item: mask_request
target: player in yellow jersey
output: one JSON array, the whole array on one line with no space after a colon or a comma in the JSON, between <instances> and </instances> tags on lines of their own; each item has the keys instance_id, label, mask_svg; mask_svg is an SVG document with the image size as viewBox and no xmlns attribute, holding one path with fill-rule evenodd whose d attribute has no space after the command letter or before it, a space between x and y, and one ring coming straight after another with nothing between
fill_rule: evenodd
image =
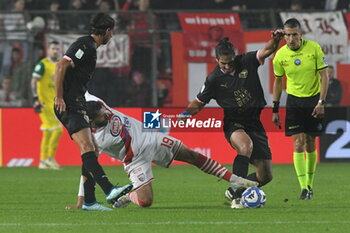
<instances>
[{"instance_id":1,"label":"player in yellow jersey","mask_svg":"<svg viewBox=\"0 0 350 233\"><path fill-rule=\"evenodd\" d=\"M55 155L58 143L63 131L60 123L57 119L54 113L55 82L54 84L56 64L59 54L59 43L56 41L51 41L47 50L47 56L38 62L35 66L32 76L32 88L34 99L34 109L36 113L38 113L42 123L40 129L43 131L40 149L40 158L39 169L59 169L60 167L55 160Z\"/></svg>"},{"instance_id":2,"label":"player in yellow jersey","mask_svg":"<svg viewBox=\"0 0 350 233\"><path fill-rule=\"evenodd\" d=\"M327 65L324 54L320 46L317 42L301 39L301 25L297 19L291 18L284 23L284 37L286 44L278 50L273 60L274 73L276 77L273 90L273 122L280 127L280 120L278 112L279 102L282 90L282 78L285 74L287 81L287 87L286 91L288 95L286 106L286 115L285 126L286 136L292 136L294 147L293 159L294 165L301 189L300 199L305 200L313 198L313 183L317 160L317 154L315 141L315 137L321 135L323 130L322 121L324 114L324 107L328 86Z\"/></svg>"}]
</instances>

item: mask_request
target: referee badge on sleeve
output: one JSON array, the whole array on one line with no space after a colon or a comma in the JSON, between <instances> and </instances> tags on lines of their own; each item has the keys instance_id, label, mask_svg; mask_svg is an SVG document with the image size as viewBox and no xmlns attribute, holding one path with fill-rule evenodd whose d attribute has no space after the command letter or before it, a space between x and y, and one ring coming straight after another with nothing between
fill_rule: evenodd
<instances>
[{"instance_id":1,"label":"referee badge on sleeve","mask_svg":"<svg viewBox=\"0 0 350 233\"><path fill-rule=\"evenodd\" d=\"M84 54L84 51L80 49L75 53L75 57L78 59L81 59Z\"/></svg>"}]
</instances>

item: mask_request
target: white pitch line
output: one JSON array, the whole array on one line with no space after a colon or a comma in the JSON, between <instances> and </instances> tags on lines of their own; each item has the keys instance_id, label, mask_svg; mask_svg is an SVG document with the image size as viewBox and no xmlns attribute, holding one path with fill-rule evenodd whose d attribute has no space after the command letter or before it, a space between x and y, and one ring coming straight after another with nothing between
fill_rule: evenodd
<instances>
[{"instance_id":1,"label":"white pitch line","mask_svg":"<svg viewBox=\"0 0 350 233\"><path fill-rule=\"evenodd\" d=\"M105 223L0 223L0 227L9 226L19 227L26 226L43 226L47 227L66 226L73 226L106 225L238 225L265 224L263 225L269 224L273 225L274 224L350 224L350 220L340 221L324 221L316 220L314 221L265 221L267 222L261 221L262 222L246 221L242 222L242 221L237 222L233 221L223 221L213 222L191 221L183 221L177 222L173 221L157 222L121 222L109 223L111 222Z\"/></svg>"}]
</instances>

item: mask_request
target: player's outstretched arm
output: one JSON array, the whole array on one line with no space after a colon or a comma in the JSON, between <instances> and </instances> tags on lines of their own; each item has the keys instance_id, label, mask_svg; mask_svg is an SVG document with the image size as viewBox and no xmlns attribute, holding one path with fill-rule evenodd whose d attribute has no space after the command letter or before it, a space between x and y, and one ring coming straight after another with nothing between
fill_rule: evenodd
<instances>
[{"instance_id":1,"label":"player's outstretched arm","mask_svg":"<svg viewBox=\"0 0 350 233\"><path fill-rule=\"evenodd\" d=\"M259 59L262 60L263 60L269 56L274 52L276 51L278 47L280 42L284 35L284 33L283 29L278 29L276 30L271 32L271 36L272 38L266 43L264 47L259 50Z\"/></svg>"},{"instance_id":2,"label":"player's outstretched arm","mask_svg":"<svg viewBox=\"0 0 350 233\"><path fill-rule=\"evenodd\" d=\"M205 104L201 102L196 99L197 100L192 101L188 106L186 110L180 114L179 115L178 119L183 120L187 119L189 115L192 116L193 116L200 112L201 110L205 105Z\"/></svg>"}]
</instances>

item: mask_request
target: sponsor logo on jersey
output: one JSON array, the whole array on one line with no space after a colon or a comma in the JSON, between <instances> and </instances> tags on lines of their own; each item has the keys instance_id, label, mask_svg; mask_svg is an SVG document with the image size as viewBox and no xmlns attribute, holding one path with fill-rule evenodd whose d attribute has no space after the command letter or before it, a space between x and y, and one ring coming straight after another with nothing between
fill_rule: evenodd
<instances>
[{"instance_id":1,"label":"sponsor logo on jersey","mask_svg":"<svg viewBox=\"0 0 350 233\"><path fill-rule=\"evenodd\" d=\"M143 114L143 128L146 129L160 129L161 124L160 121L160 117L162 113L159 112L159 108L157 111L145 111Z\"/></svg>"},{"instance_id":2,"label":"sponsor logo on jersey","mask_svg":"<svg viewBox=\"0 0 350 233\"><path fill-rule=\"evenodd\" d=\"M295 61L294 59L294 64L296 65L300 65L301 64L301 60L300 59L296 59Z\"/></svg>"},{"instance_id":3,"label":"sponsor logo on jersey","mask_svg":"<svg viewBox=\"0 0 350 233\"><path fill-rule=\"evenodd\" d=\"M228 88L227 83L223 84L220 84L220 87L227 88Z\"/></svg>"},{"instance_id":4,"label":"sponsor logo on jersey","mask_svg":"<svg viewBox=\"0 0 350 233\"><path fill-rule=\"evenodd\" d=\"M111 126L110 131L111 135L115 137L119 136L122 128L122 122L120 118L118 116L114 115L113 115L110 120L111 124L110 124Z\"/></svg>"}]
</instances>

